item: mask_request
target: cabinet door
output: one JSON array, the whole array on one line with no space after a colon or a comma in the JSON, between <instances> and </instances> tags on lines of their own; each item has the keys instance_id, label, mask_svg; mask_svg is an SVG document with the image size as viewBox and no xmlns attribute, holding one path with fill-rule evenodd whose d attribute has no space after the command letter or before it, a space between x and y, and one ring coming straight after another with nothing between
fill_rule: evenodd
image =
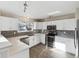
<instances>
[{"instance_id":1,"label":"cabinet door","mask_svg":"<svg viewBox=\"0 0 79 59\"><path fill-rule=\"evenodd\" d=\"M60 20L56 22L57 28L57 30L63 30L63 20Z\"/></svg>"},{"instance_id":2,"label":"cabinet door","mask_svg":"<svg viewBox=\"0 0 79 59\"><path fill-rule=\"evenodd\" d=\"M33 29L36 29L36 22L33 22Z\"/></svg>"},{"instance_id":3,"label":"cabinet door","mask_svg":"<svg viewBox=\"0 0 79 59\"><path fill-rule=\"evenodd\" d=\"M1 19L0 22L0 27L1 25L0 29L3 30L9 30L9 26L12 25L8 23L10 22L6 19L2 18L0 18Z\"/></svg>"},{"instance_id":4,"label":"cabinet door","mask_svg":"<svg viewBox=\"0 0 79 59\"><path fill-rule=\"evenodd\" d=\"M40 43L40 34L35 34L35 35L29 38L29 43L30 47L31 47L39 43Z\"/></svg>"},{"instance_id":5,"label":"cabinet door","mask_svg":"<svg viewBox=\"0 0 79 59\"><path fill-rule=\"evenodd\" d=\"M46 22L43 22L43 28L44 30L47 29L47 25Z\"/></svg>"},{"instance_id":6,"label":"cabinet door","mask_svg":"<svg viewBox=\"0 0 79 59\"><path fill-rule=\"evenodd\" d=\"M65 44L65 39L64 38L59 36L55 36L55 42L57 42Z\"/></svg>"},{"instance_id":7,"label":"cabinet door","mask_svg":"<svg viewBox=\"0 0 79 59\"><path fill-rule=\"evenodd\" d=\"M55 48L59 49L63 51L66 51L66 41L63 37L57 36L55 36Z\"/></svg>"},{"instance_id":8,"label":"cabinet door","mask_svg":"<svg viewBox=\"0 0 79 59\"><path fill-rule=\"evenodd\" d=\"M57 26L57 30L63 30L63 20L59 20L51 22L54 23L52 24Z\"/></svg>"},{"instance_id":9,"label":"cabinet door","mask_svg":"<svg viewBox=\"0 0 79 59\"><path fill-rule=\"evenodd\" d=\"M75 39L65 38L66 42L66 51L70 53L75 54L76 50L75 51L74 40Z\"/></svg>"},{"instance_id":10,"label":"cabinet door","mask_svg":"<svg viewBox=\"0 0 79 59\"><path fill-rule=\"evenodd\" d=\"M43 23L41 22L37 22L36 25L36 29L42 29L43 27Z\"/></svg>"},{"instance_id":11,"label":"cabinet door","mask_svg":"<svg viewBox=\"0 0 79 59\"><path fill-rule=\"evenodd\" d=\"M34 45L38 44L39 42L40 44L40 34L35 34L34 39Z\"/></svg>"},{"instance_id":12,"label":"cabinet door","mask_svg":"<svg viewBox=\"0 0 79 59\"><path fill-rule=\"evenodd\" d=\"M49 21L45 23L48 25L52 25L52 21Z\"/></svg>"},{"instance_id":13,"label":"cabinet door","mask_svg":"<svg viewBox=\"0 0 79 59\"><path fill-rule=\"evenodd\" d=\"M52 24L57 26L57 30L75 30L77 24L77 20L73 19L65 19L61 20L57 20L52 22Z\"/></svg>"},{"instance_id":14,"label":"cabinet door","mask_svg":"<svg viewBox=\"0 0 79 59\"><path fill-rule=\"evenodd\" d=\"M41 39L41 43L45 44L45 34L40 34L40 39L41 37L40 41Z\"/></svg>"},{"instance_id":15,"label":"cabinet door","mask_svg":"<svg viewBox=\"0 0 79 59\"><path fill-rule=\"evenodd\" d=\"M52 25L52 21L47 21L49 22L43 22L43 26L42 24L43 28L43 29L47 29L48 24L49 25Z\"/></svg>"},{"instance_id":16,"label":"cabinet door","mask_svg":"<svg viewBox=\"0 0 79 59\"><path fill-rule=\"evenodd\" d=\"M29 45L30 47L34 46L34 40L35 42L34 37L33 35L32 37L28 38L29 40Z\"/></svg>"},{"instance_id":17,"label":"cabinet door","mask_svg":"<svg viewBox=\"0 0 79 59\"><path fill-rule=\"evenodd\" d=\"M56 22L58 21L52 21L52 24L54 25L58 24Z\"/></svg>"},{"instance_id":18,"label":"cabinet door","mask_svg":"<svg viewBox=\"0 0 79 59\"><path fill-rule=\"evenodd\" d=\"M11 19L9 22L10 26L9 24L9 29L12 30L18 30L18 21L19 23L18 19Z\"/></svg>"},{"instance_id":19,"label":"cabinet door","mask_svg":"<svg viewBox=\"0 0 79 59\"><path fill-rule=\"evenodd\" d=\"M64 23L63 22L64 30L75 30L77 23L75 19L67 19L63 21Z\"/></svg>"},{"instance_id":20,"label":"cabinet door","mask_svg":"<svg viewBox=\"0 0 79 59\"><path fill-rule=\"evenodd\" d=\"M74 39L67 38L56 36L55 39L55 47L58 49L71 53L75 54L75 50L74 43Z\"/></svg>"}]
</instances>

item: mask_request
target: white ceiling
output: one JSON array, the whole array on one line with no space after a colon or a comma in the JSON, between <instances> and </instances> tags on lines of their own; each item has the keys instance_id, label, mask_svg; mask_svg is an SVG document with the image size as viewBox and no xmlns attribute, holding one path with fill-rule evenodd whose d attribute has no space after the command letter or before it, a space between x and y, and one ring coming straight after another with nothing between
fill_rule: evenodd
<instances>
[{"instance_id":1,"label":"white ceiling","mask_svg":"<svg viewBox=\"0 0 79 59\"><path fill-rule=\"evenodd\" d=\"M0 11L4 11L9 12L15 14L13 15L21 16L25 15L30 17L33 18L44 18L50 15L47 14L50 13L57 11L61 11L61 13L55 14L53 15L56 16L61 15L69 13L75 12L75 9L79 7L79 2L77 1L32 1L28 2L28 7L25 14L23 11L24 9L23 3L24 5L24 1L4 1L6 2L0 1ZM8 14L8 13L7 12L7 14Z\"/></svg>"}]
</instances>

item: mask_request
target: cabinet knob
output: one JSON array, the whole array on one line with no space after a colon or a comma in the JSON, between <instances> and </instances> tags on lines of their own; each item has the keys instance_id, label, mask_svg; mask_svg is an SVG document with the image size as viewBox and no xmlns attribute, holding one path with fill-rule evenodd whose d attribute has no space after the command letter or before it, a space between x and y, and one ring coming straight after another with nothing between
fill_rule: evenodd
<instances>
[{"instance_id":1,"label":"cabinet knob","mask_svg":"<svg viewBox=\"0 0 79 59\"><path fill-rule=\"evenodd\" d=\"M13 33L16 34L16 32Z\"/></svg>"}]
</instances>

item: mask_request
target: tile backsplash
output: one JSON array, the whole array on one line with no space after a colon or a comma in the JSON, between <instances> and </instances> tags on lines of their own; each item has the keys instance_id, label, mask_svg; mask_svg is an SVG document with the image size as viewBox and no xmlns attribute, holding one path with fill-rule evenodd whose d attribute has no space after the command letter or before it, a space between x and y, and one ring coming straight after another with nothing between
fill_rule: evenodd
<instances>
[{"instance_id":1,"label":"tile backsplash","mask_svg":"<svg viewBox=\"0 0 79 59\"><path fill-rule=\"evenodd\" d=\"M57 31L57 36L60 36L66 38L74 38L75 32L73 31Z\"/></svg>"}]
</instances>

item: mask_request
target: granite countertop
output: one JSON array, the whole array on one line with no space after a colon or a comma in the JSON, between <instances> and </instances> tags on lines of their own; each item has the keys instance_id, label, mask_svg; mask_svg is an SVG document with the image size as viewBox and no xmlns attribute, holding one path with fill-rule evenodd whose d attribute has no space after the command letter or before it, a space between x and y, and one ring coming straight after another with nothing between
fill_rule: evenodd
<instances>
[{"instance_id":1,"label":"granite countertop","mask_svg":"<svg viewBox=\"0 0 79 59\"><path fill-rule=\"evenodd\" d=\"M18 36L14 37L6 38L2 35L0 35L0 48L1 50L5 48L8 48L8 51L10 56L15 55L15 54L20 52L26 49L29 49L29 46L26 44L20 41L20 38L27 37L29 38L29 36L25 35Z\"/></svg>"},{"instance_id":2,"label":"granite countertop","mask_svg":"<svg viewBox=\"0 0 79 59\"><path fill-rule=\"evenodd\" d=\"M0 49L6 48L10 46L11 46L11 44L4 36L0 35Z\"/></svg>"},{"instance_id":3,"label":"granite countertop","mask_svg":"<svg viewBox=\"0 0 79 59\"><path fill-rule=\"evenodd\" d=\"M28 49L29 49L29 46L26 44L20 41L20 38L27 37L29 36L26 35L24 36L19 36L15 37L7 38L12 44L12 47L9 48L9 54L12 55L13 55L23 50Z\"/></svg>"},{"instance_id":4,"label":"granite countertop","mask_svg":"<svg viewBox=\"0 0 79 59\"><path fill-rule=\"evenodd\" d=\"M32 31L28 32L24 32L12 31L1 31L1 34L7 38L15 37L20 36L26 35L31 36L35 35L34 34L34 32Z\"/></svg>"}]
</instances>

